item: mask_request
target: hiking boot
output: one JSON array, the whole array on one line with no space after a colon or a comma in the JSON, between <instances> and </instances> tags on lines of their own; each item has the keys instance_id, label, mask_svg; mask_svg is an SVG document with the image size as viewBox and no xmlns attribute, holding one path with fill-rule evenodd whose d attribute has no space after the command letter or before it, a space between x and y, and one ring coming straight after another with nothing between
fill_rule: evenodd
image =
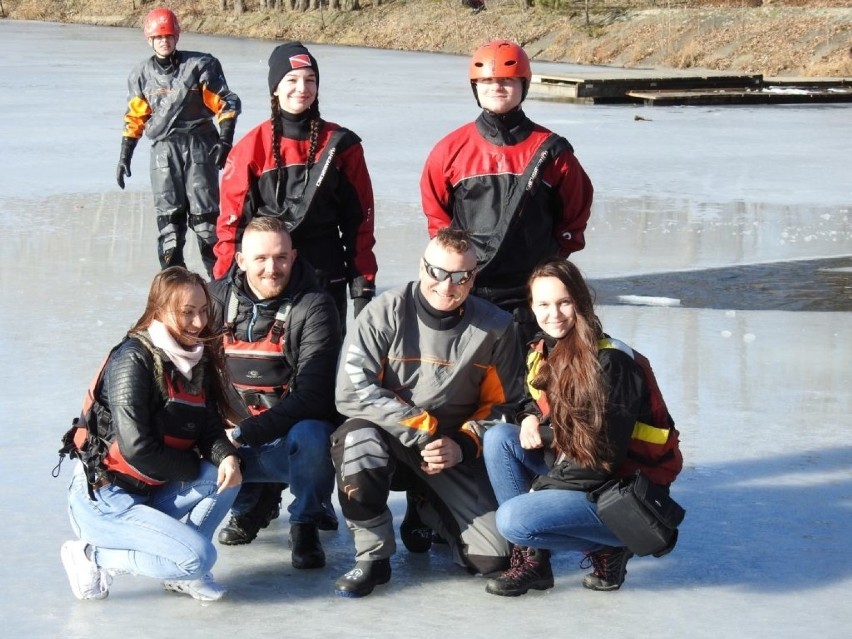
<instances>
[{"instance_id":1,"label":"hiking boot","mask_svg":"<svg viewBox=\"0 0 852 639\"><path fill-rule=\"evenodd\" d=\"M215 601L220 599L227 593L226 589L214 580L212 574L208 573L198 579L192 580L163 580L163 586L164 590L182 594L187 594L193 598L200 601Z\"/></svg>"},{"instance_id":2,"label":"hiking boot","mask_svg":"<svg viewBox=\"0 0 852 639\"><path fill-rule=\"evenodd\" d=\"M486 592L500 596L519 596L527 593L530 589L539 590L551 589L554 585L554 581L550 561L551 554L549 550L527 548L514 545L510 562L510 568L495 578L490 579L486 585Z\"/></svg>"},{"instance_id":3,"label":"hiking boot","mask_svg":"<svg viewBox=\"0 0 852 639\"><path fill-rule=\"evenodd\" d=\"M99 569L92 559L86 554L87 544L81 540L65 541L61 548L61 560L66 571L73 594L80 600L93 599L105 599L108 595L111 578L105 570Z\"/></svg>"},{"instance_id":4,"label":"hiking boot","mask_svg":"<svg viewBox=\"0 0 852 639\"><path fill-rule=\"evenodd\" d=\"M242 545L251 543L257 536L260 529L268 527L270 523L280 515L281 493L288 484L270 483L262 485L262 490L257 502L247 513L231 517L225 527L221 529L218 535L219 542L224 545Z\"/></svg>"},{"instance_id":5,"label":"hiking boot","mask_svg":"<svg viewBox=\"0 0 852 639\"><path fill-rule=\"evenodd\" d=\"M406 496L407 507L405 515L400 527L400 536L404 545L409 552L416 553L423 553L428 552L432 544L432 529L422 522L417 511L417 498L411 493L407 491Z\"/></svg>"},{"instance_id":6,"label":"hiking boot","mask_svg":"<svg viewBox=\"0 0 852 639\"><path fill-rule=\"evenodd\" d=\"M594 571L583 578L583 586L588 589L599 591L611 591L619 589L625 580L627 562L634 555L625 547L618 548L610 547L599 551L588 553L584 562L588 559L588 563L581 562L581 567L592 567Z\"/></svg>"},{"instance_id":7,"label":"hiking boot","mask_svg":"<svg viewBox=\"0 0 852 639\"><path fill-rule=\"evenodd\" d=\"M318 529L322 531L337 531L339 527L338 520L334 508L330 502L323 503L324 513L319 520L317 524Z\"/></svg>"},{"instance_id":8,"label":"hiking boot","mask_svg":"<svg viewBox=\"0 0 852 639\"><path fill-rule=\"evenodd\" d=\"M293 523L290 528L289 541L291 549L291 561L294 568L299 569L315 569L325 567L326 559L318 534L318 528L316 524Z\"/></svg>"},{"instance_id":9,"label":"hiking boot","mask_svg":"<svg viewBox=\"0 0 852 639\"><path fill-rule=\"evenodd\" d=\"M338 579L335 583L335 591L338 596L350 598L356 598L369 595L377 585L385 584L390 580L391 574L390 559L380 559L372 561L358 561L353 568Z\"/></svg>"}]
</instances>

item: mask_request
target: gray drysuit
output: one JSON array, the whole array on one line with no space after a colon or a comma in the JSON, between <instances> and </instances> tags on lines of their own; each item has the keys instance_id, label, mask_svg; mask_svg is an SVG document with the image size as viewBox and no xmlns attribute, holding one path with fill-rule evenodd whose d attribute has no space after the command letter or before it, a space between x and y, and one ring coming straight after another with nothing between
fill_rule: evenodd
<instances>
[{"instance_id":1,"label":"gray drysuit","mask_svg":"<svg viewBox=\"0 0 852 639\"><path fill-rule=\"evenodd\" d=\"M188 224L195 231L202 259L209 274L215 262L213 247L217 241L215 227L219 209L218 170L210 154L219 137L212 120L215 115L220 126L227 120L231 130L240 110L240 99L228 87L219 61L209 54L177 50L165 63L152 56L133 69L128 79L128 107L125 116L124 137L138 139L144 132L153 142L150 158L150 173L159 233L158 254L162 268L174 265L184 265L183 249Z\"/></svg>"}]
</instances>

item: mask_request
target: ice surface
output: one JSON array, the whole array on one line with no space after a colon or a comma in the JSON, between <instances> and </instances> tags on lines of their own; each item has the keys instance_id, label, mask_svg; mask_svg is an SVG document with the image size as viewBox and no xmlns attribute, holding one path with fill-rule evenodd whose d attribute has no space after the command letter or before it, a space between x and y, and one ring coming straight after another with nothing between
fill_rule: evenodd
<instances>
[{"instance_id":1,"label":"ice surface","mask_svg":"<svg viewBox=\"0 0 852 639\"><path fill-rule=\"evenodd\" d=\"M0 412L4 439L0 578L2 633L9 637L406 637L522 637L537 636L630 637L847 636L852 622L852 439L850 312L793 312L651 306L603 306L600 313L608 331L649 356L682 435L686 466L673 491L688 510L677 550L665 558L631 560L626 585L617 594L584 591L577 556L558 555L555 589L509 600L485 594L483 580L463 574L440 547L424 557L397 552L392 582L364 600L343 600L332 595L332 582L352 565L352 548L347 531L323 534L329 567L309 574L290 567L285 516L247 547L221 548L215 574L231 591L224 601L206 605L161 591L158 582L118 576L106 602L78 602L72 596L59 560L59 547L71 534L64 506L69 464L58 480L50 477L60 439L100 359L141 312L147 287L157 268L147 166L148 142L140 143L125 193L114 184L127 72L148 53L138 30L0 21L0 233L6 240L0 256L0 357ZM659 108L573 106L530 99L525 107L530 116L568 136L597 187L587 249L575 257L590 277L614 277L780 261L850 256L852 106ZM363 139L376 194L380 289L413 278L426 231L419 209L418 178L426 153L438 138L477 115L461 57L312 45L322 70L321 101L324 116L354 129ZM237 135L267 117L266 62L272 42L186 35L180 47L217 53L245 108ZM401 520L404 502L396 495L391 507Z\"/></svg>"}]
</instances>

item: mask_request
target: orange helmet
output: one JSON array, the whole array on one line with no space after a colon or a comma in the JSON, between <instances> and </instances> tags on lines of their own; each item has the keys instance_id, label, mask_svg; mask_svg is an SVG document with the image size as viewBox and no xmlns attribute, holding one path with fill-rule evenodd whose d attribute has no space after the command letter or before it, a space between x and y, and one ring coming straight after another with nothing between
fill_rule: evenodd
<instances>
[{"instance_id":1,"label":"orange helmet","mask_svg":"<svg viewBox=\"0 0 852 639\"><path fill-rule=\"evenodd\" d=\"M176 16L170 9L164 8L157 8L150 11L143 20L143 31L146 38L151 38L159 36L166 36L170 35L177 36L180 34L180 27Z\"/></svg>"},{"instance_id":2,"label":"orange helmet","mask_svg":"<svg viewBox=\"0 0 852 639\"><path fill-rule=\"evenodd\" d=\"M473 54L469 67L469 77L472 81L485 78L504 78L515 77L523 79L528 84L531 79L531 70L528 56L520 46L507 40L494 40L478 48Z\"/></svg>"}]
</instances>

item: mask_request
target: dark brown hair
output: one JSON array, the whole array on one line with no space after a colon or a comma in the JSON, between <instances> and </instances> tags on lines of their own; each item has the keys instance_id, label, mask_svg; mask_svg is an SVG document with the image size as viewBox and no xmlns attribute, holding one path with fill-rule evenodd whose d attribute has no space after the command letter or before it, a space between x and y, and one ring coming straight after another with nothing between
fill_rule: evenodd
<instances>
[{"instance_id":1,"label":"dark brown hair","mask_svg":"<svg viewBox=\"0 0 852 639\"><path fill-rule=\"evenodd\" d=\"M607 392L598 359L598 340L604 335L595 312L593 295L578 268L567 260L553 259L536 266L529 279L529 292L535 279L550 277L558 279L566 288L573 304L575 316L574 326L567 335L557 341L532 383L533 387L546 392L551 412L551 421L558 450L581 465L607 471L611 470L611 455L606 431L605 416Z\"/></svg>"}]
</instances>

